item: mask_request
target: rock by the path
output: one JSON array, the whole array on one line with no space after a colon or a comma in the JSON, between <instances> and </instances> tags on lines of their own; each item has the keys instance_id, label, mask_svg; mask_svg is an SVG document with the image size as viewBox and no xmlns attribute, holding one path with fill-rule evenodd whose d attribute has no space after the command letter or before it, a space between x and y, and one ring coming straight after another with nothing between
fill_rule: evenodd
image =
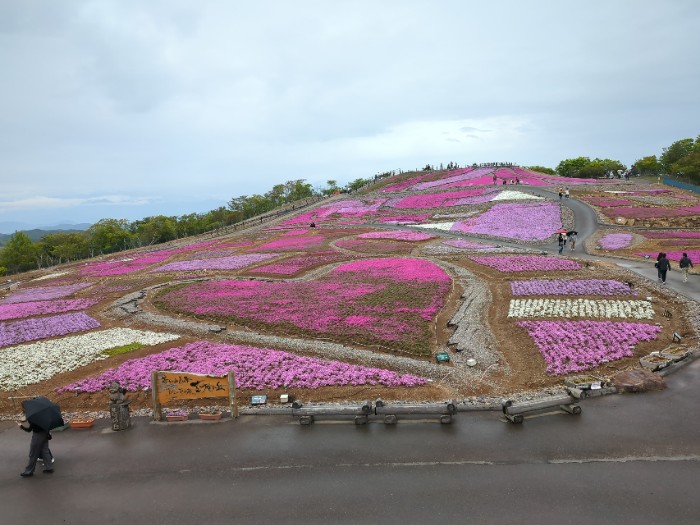
<instances>
[{"instance_id":1,"label":"rock by the path","mask_svg":"<svg viewBox=\"0 0 700 525\"><path fill-rule=\"evenodd\" d=\"M626 392L633 393L660 390L666 389L666 383L664 378L648 370L642 369L635 369L621 372L614 376L612 381L618 392L622 393Z\"/></svg>"}]
</instances>

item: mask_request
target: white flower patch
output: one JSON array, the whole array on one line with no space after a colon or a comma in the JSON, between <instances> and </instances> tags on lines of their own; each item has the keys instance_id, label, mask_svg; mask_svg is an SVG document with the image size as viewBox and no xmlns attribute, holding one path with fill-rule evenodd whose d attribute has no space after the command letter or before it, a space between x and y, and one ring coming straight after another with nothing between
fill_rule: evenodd
<instances>
[{"instance_id":1,"label":"white flower patch","mask_svg":"<svg viewBox=\"0 0 700 525\"><path fill-rule=\"evenodd\" d=\"M538 196L532 195L524 192L511 190L504 190L491 199L491 201L508 200L543 200L543 198Z\"/></svg>"},{"instance_id":2,"label":"white flower patch","mask_svg":"<svg viewBox=\"0 0 700 525\"><path fill-rule=\"evenodd\" d=\"M423 228L441 230L450 231L453 226L454 226L455 222L443 222L439 223L431 223L415 225L410 225L411 227L416 228Z\"/></svg>"},{"instance_id":3,"label":"white flower patch","mask_svg":"<svg viewBox=\"0 0 700 525\"><path fill-rule=\"evenodd\" d=\"M57 272L43 276L33 279L33 281L41 281L55 278L71 273L67 271L63 271L61 272Z\"/></svg>"},{"instance_id":4,"label":"white flower patch","mask_svg":"<svg viewBox=\"0 0 700 525\"><path fill-rule=\"evenodd\" d=\"M124 328L115 328L81 335L11 347L0 350L0 390L9 391L49 379L55 375L73 370L99 360L108 358L102 352L109 349L136 343L148 346L179 339L177 334L151 332Z\"/></svg>"},{"instance_id":5,"label":"white flower patch","mask_svg":"<svg viewBox=\"0 0 700 525\"><path fill-rule=\"evenodd\" d=\"M652 306L648 301L638 300L599 300L577 299L511 299L509 308L508 317L515 318L543 317L548 318L574 318L578 317L607 319L614 318L653 319L654 313Z\"/></svg>"}]
</instances>

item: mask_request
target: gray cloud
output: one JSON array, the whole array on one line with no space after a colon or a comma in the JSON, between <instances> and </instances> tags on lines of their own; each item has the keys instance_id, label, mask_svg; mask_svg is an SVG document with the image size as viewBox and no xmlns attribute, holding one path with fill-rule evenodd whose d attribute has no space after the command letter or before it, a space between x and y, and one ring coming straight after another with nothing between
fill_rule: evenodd
<instances>
[{"instance_id":1,"label":"gray cloud","mask_svg":"<svg viewBox=\"0 0 700 525\"><path fill-rule=\"evenodd\" d=\"M342 183L389 169L410 169L430 163L504 160L551 166L568 157L582 155L616 158L628 164L646 154L656 154L675 140L698 135L700 72L693 66L699 48L700 3L688 0L665 3L650 0L592 1L581 4L506 0L498 3L396 1L340 3L267 1L244 4L213 1L45 1L0 3L0 137L0 219L47 223L52 218L92 221L105 217L136 218L159 213L178 214L211 209L238 195L266 192L275 182L304 177L316 186L331 178Z\"/></svg>"}]
</instances>

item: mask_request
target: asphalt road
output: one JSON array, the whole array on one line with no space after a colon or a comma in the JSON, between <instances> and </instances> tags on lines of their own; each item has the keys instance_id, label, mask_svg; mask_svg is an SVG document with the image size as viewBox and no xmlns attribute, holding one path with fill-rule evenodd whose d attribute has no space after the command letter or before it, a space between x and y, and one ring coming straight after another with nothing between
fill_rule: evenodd
<instances>
[{"instance_id":1,"label":"asphalt road","mask_svg":"<svg viewBox=\"0 0 700 525\"><path fill-rule=\"evenodd\" d=\"M520 523L698 524L700 515L696 484L700 476L700 421L696 404L700 392L700 359L675 373L666 391L583 400L581 415L555 414L527 419L521 426L504 422L499 412L457 413L453 425L441 425L434 420L401 421L394 427L377 422L355 427L351 419L319 421L308 427L287 416L243 416L237 420L214 423L154 423L139 417L127 431L113 432L105 420L88 430L69 430L55 434L51 447L57 457L54 474L35 473L34 478L20 478L28 448L28 435L6 421L0 427L0 515L3 523L271 523Z\"/></svg>"}]
</instances>

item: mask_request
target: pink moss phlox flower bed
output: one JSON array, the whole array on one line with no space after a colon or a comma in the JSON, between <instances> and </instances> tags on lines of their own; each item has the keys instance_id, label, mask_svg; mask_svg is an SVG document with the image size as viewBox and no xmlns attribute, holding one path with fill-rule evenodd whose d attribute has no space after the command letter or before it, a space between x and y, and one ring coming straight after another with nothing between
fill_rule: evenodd
<instances>
[{"instance_id":1,"label":"pink moss phlox flower bed","mask_svg":"<svg viewBox=\"0 0 700 525\"><path fill-rule=\"evenodd\" d=\"M691 260L697 269L700 259L700 250L697 249L693 250L686 249L681 251L665 251L667 258L671 261L679 261L681 258L683 253L687 253L688 256ZM636 253L635 255L643 256L647 256L647 255L651 258L655 259L658 253Z\"/></svg>"},{"instance_id":2,"label":"pink moss phlox flower bed","mask_svg":"<svg viewBox=\"0 0 700 525\"><path fill-rule=\"evenodd\" d=\"M379 232L370 232L358 235L357 237L361 239L388 239L408 241L423 241L434 238L434 236L421 232L407 231L383 231Z\"/></svg>"},{"instance_id":3,"label":"pink moss phlox flower bed","mask_svg":"<svg viewBox=\"0 0 700 525\"><path fill-rule=\"evenodd\" d=\"M293 229L285 231L282 235L285 236L292 236L303 235L307 233L309 233L309 229L305 228L304 229L300 229L296 228L298 229Z\"/></svg>"},{"instance_id":4,"label":"pink moss phlox flower bed","mask_svg":"<svg viewBox=\"0 0 700 525\"><path fill-rule=\"evenodd\" d=\"M590 279L573 280L557 279L552 280L531 280L515 281L511 282L512 295L517 296L540 295L597 295L604 296L637 295L630 288L630 287L622 282L614 280Z\"/></svg>"},{"instance_id":5,"label":"pink moss phlox flower bed","mask_svg":"<svg viewBox=\"0 0 700 525\"><path fill-rule=\"evenodd\" d=\"M440 187L444 187L452 185L463 185L468 184L468 181L481 177L492 171L492 168L480 168L478 169L468 168L451 171L449 176L433 181L416 184L415 186L411 187L411 190L420 191Z\"/></svg>"},{"instance_id":6,"label":"pink moss phlox flower bed","mask_svg":"<svg viewBox=\"0 0 700 525\"><path fill-rule=\"evenodd\" d=\"M608 250L612 250L625 248L629 246L633 238L633 234L623 233L610 233L601 237L598 242L601 248Z\"/></svg>"},{"instance_id":7,"label":"pink moss phlox flower bed","mask_svg":"<svg viewBox=\"0 0 700 525\"><path fill-rule=\"evenodd\" d=\"M0 347L8 346L41 339L94 329L100 326L99 322L83 312L79 312L46 317L36 318L7 323L0 323Z\"/></svg>"},{"instance_id":8,"label":"pink moss phlox flower bed","mask_svg":"<svg viewBox=\"0 0 700 525\"><path fill-rule=\"evenodd\" d=\"M641 323L636 323L582 320L582 321L519 321L515 325L525 328L544 358L547 372L551 375L559 375L580 372L594 368L604 363L632 356L634 352L634 345L640 342L655 340L661 329L659 326Z\"/></svg>"},{"instance_id":9,"label":"pink moss phlox flower bed","mask_svg":"<svg viewBox=\"0 0 700 525\"><path fill-rule=\"evenodd\" d=\"M700 239L700 232L696 231L695 232L683 231L665 231L663 232L643 232L640 234L647 238L654 239Z\"/></svg>"},{"instance_id":10,"label":"pink moss phlox flower bed","mask_svg":"<svg viewBox=\"0 0 700 525\"><path fill-rule=\"evenodd\" d=\"M592 205L600 207L609 207L630 206L634 206L635 202L624 199L607 198L599 197L584 197L581 199Z\"/></svg>"},{"instance_id":11,"label":"pink moss phlox flower bed","mask_svg":"<svg viewBox=\"0 0 700 525\"><path fill-rule=\"evenodd\" d=\"M434 177L434 173L429 173L425 174L422 174L383 188L380 192L396 192L403 191L417 184L421 183Z\"/></svg>"},{"instance_id":12,"label":"pink moss phlox flower bed","mask_svg":"<svg viewBox=\"0 0 700 525\"><path fill-rule=\"evenodd\" d=\"M330 220L334 220L346 218L357 218L376 213L379 209L387 200L385 197L380 199L356 200L343 200L335 202L301 214L282 223L282 226L293 226L301 224L305 224L309 225L312 222L319 223Z\"/></svg>"},{"instance_id":13,"label":"pink moss phlox flower bed","mask_svg":"<svg viewBox=\"0 0 700 525\"><path fill-rule=\"evenodd\" d=\"M161 262L173 255L173 251L169 250L162 251L153 253L128 259L107 261L90 264L80 269L81 275L101 277L127 274L141 270L147 267Z\"/></svg>"},{"instance_id":14,"label":"pink moss phlox flower bed","mask_svg":"<svg viewBox=\"0 0 700 525\"><path fill-rule=\"evenodd\" d=\"M230 256L238 254L238 251L235 249L223 249L219 250L212 250L196 252L189 255L187 259L194 260L205 259L218 258Z\"/></svg>"},{"instance_id":15,"label":"pink moss phlox flower bed","mask_svg":"<svg viewBox=\"0 0 700 525\"><path fill-rule=\"evenodd\" d=\"M490 267L503 272L545 271L566 270L579 270L582 266L576 261L559 257L554 257L531 255L504 255L500 256L473 256L469 258L473 261Z\"/></svg>"},{"instance_id":16,"label":"pink moss phlox flower bed","mask_svg":"<svg viewBox=\"0 0 700 525\"><path fill-rule=\"evenodd\" d=\"M429 214L419 214L415 215L391 215L377 218L376 221L380 223L407 224L418 224L422 223L432 215Z\"/></svg>"},{"instance_id":17,"label":"pink moss phlox flower bed","mask_svg":"<svg viewBox=\"0 0 700 525\"><path fill-rule=\"evenodd\" d=\"M4 299L0 300L0 304L8 304L46 300L48 300L65 297L92 285L94 283L75 283L77 284L54 286L29 288L16 291Z\"/></svg>"},{"instance_id":18,"label":"pink moss phlox flower bed","mask_svg":"<svg viewBox=\"0 0 700 525\"><path fill-rule=\"evenodd\" d=\"M323 235L310 235L308 236L299 236L283 237L259 246L257 249L263 251L267 250L288 251L299 251L320 246L327 240Z\"/></svg>"},{"instance_id":19,"label":"pink moss phlox flower bed","mask_svg":"<svg viewBox=\"0 0 700 525\"><path fill-rule=\"evenodd\" d=\"M237 270L268 259L278 256L278 254L250 254L236 255L212 259L204 259L173 262L152 270L152 272L182 271L203 270Z\"/></svg>"},{"instance_id":20,"label":"pink moss phlox flower bed","mask_svg":"<svg viewBox=\"0 0 700 525\"><path fill-rule=\"evenodd\" d=\"M494 248L494 245L473 241L462 239L454 239L452 240L448 240L442 241L442 244L458 248L467 249L483 249Z\"/></svg>"},{"instance_id":21,"label":"pink moss phlox flower bed","mask_svg":"<svg viewBox=\"0 0 700 525\"><path fill-rule=\"evenodd\" d=\"M332 252L319 252L317 253L291 257L278 262L256 267L250 273L259 273L285 275L291 275L299 272L305 269L341 261L347 258L343 253Z\"/></svg>"},{"instance_id":22,"label":"pink moss phlox flower bed","mask_svg":"<svg viewBox=\"0 0 700 525\"><path fill-rule=\"evenodd\" d=\"M476 203L478 202L466 202L465 199L475 197L480 197L480 202L487 202L491 198L485 196L486 189L482 188L475 188L475 189L425 194L415 195L393 200L387 203L387 205L395 208L416 209L421 209L457 206L463 204Z\"/></svg>"},{"instance_id":23,"label":"pink moss phlox flower bed","mask_svg":"<svg viewBox=\"0 0 700 525\"><path fill-rule=\"evenodd\" d=\"M544 240L551 236L553 232L562 227L560 209L558 204L552 203L508 203L504 204L497 204L487 211L479 216L455 223L451 230L471 233L486 234L492 236L530 241L539 241Z\"/></svg>"},{"instance_id":24,"label":"pink moss phlox flower bed","mask_svg":"<svg viewBox=\"0 0 700 525\"><path fill-rule=\"evenodd\" d=\"M392 342L394 347L408 353L429 354L430 322L444 305L451 286L451 278L438 266L428 261L409 258L384 258L358 261L341 265L325 275L313 281L274 282L227 280L196 283L177 289L164 291L155 301L156 306L181 313L215 318L261 328L271 328L283 333L298 332L371 344Z\"/></svg>"},{"instance_id":25,"label":"pink moss phlox flower bed","mask_svg":"<svg viewBox=\"0 0 700 525\"><path fill-rule=\"evenodd\" d=\"M610 217L614 217L637 218L641 219L646 218L655 218L678 217L693 216L700 215L700 203L693 206L672 208L668 207L643 207L615 208L608 210L604 209L603 213Z\"/></svg>"},{"instance_id":26,"label":"pink moss phlox flower bed","mask_svg":"<svg viewBox=\"0 0 700 525\"><path fill-rule=\"evenodd\" d=\"M74 299L70 300L56 300L36 301L8 304L0 304L0 320L17 319L39 315L54 314L89 308L99 301L96 299Z\"/></svg>"},{"instance_id":27,"label":"pink moss phlox flower bed","mask_svg":"<svg viewBox=\"0 0 700 525\"><path fill-rule=\"evenodd\" d=\"M129 391L149 390L151 386L151 372L155 370L162 371L185 371L196 374L225 375L231 370L235 372L237 388L258 390L286 388L307 389L336 386L361 386L412 387L427 384L424 378L407 374L402 375L392 371L297 355L276 350L237 345L199 341L142 358L128 360L120 366L93 377L60 388L58 392L97 392L107 389L111 381L117 381Z\"/></svg>"},{"instance_id":28,"label":"pink moss phlox flower bed","mask_svg":"<svg viewBox=\"0 0 700 525\"><path fill-rule=\"evenodd\" d=\"M413 245L404 241L384 239L380 241L379 239L342 239L335 242L335 246L342 249L353 251L363 254L382 256L392 255L394 256L403 255L409 256L415 247Z\"/></svg>"}]
</instances>

